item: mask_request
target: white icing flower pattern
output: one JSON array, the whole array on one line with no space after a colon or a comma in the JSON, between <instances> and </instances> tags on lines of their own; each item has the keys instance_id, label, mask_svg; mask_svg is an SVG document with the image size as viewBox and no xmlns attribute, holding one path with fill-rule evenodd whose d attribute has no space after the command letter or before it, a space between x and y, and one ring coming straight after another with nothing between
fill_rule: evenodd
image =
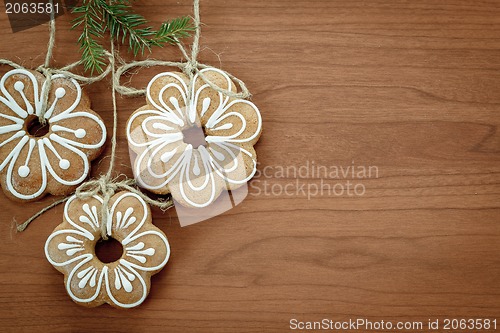
<instances>
[{"instance_id":1,"label":"white icing flower pattern","mask_svg":"<svg viewBox=\"0 0 500 333\"><path fill-rule=\"evenodd\" d=\"M5 175L2 179L2 186L5 191L21 200L35 200L47 193L62 194L61 185L69 188L78 185L89 175L90 161L96 158L106 139L106 128L101 118L89 108L89 100L82 98L81 86L73 79L69 79L59 74L51 76L53 93L49 94L49 102L44 117L50 126L49 133L38 138L28 133L29 121L39 117L42 111L42 97L47 86L42 75L23 69L15 69L6 73L0 80L0 152L7 152L6 158L0 162L0 172Z\"/></svg>"},{"instance_id":2,"label":"white icing flower pattern","mask_svg":"<svg viewBox=\"0 0 500 333\"><path fill-rule=\"evenodd\" d=\"M147 88L147 105L135 112L127 123L127 137L132 151L134 175L140 186L159 194L171 193L175 200L188 207L199 208L206 207L213 203L223 190L233 190L247 183L256 172L256 154L253 146L259 138L262 128L261 113L251 101L227 97L214 89L197 74L194 78L194 83L189 94L188 77L181 73L167 72L154 76ZM225 72L212 68L208 68L200 71L203 76L223 89L235 90L235 85ZM195 147L185 139L184 131L191 128L196 128L204 131L205 143Z\"/></svg>"},{"instance_id":3,"label":"white icing flower pattern","mask_svg":"<svg viewBox=\"0 0 500 333\"><path fill-rule=\"evenodd\" d=\"M166 236L152 224L149 207L138 195L128 192L121 192L111 198L107 224L108 235L119 241L123 247L123 254L118 261L110 263L102 263L95 254L94 247L96 243L100 238L100 214L103 200L98 195L83 201L74 196L69 199L64 210L64 222L54 230L47 240L45 246L45 253L48 260L54 267L66 275L66 289L71 298L78 303L89 306L97 306L105 302L121 308L130 308L140 305L147 297L149 290L149 280L151 275L161 270L166 264L170 255L170 248Z\"/></svg>"}]
</instances>

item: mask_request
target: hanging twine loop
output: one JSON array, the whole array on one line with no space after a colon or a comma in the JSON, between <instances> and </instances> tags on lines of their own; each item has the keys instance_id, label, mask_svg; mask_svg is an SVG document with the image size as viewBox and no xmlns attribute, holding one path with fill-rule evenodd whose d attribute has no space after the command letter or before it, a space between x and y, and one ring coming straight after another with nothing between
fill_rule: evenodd
<instances>
[{"instance_id":1,"label":"hanging twine loop","mask_svg":"<svg viewBox=\"0 0 500 333\"><path fill-rule=\"evenodd\" d=\"M49 107L48 102L49 98L49 94L52 86L52 79L53 71L49 68L44 67L43 65L36 69L41 72L42 72L45 77L45 79L41 96L41 102L42 102L40 111L39 112L38 116L40 124L44 125L47 123L47 119L45 118L45 114L47 111Z\"/></svg>"},{"instance_id":2,"label":"hanging twine loop","mask_svg":"<svg viewBox=\"0 0 500 333\"><path fill-rule=\"evenodd\" d=\"M188 94L191 94L191 89L194 84L194 78L196 74L207 84L213 89L228 97L242 99L248 99L252 96L250 92L243 81L234 76L225 70L219 69L238 85L240 92L234 92L228 89L222 88L209 80L201 71L202 69L213 68L213 66L200 63L196 60L200 51L201 22L200 15L200 0L193 0L193 19L195 30L190 55L182 43L178 41L177 45L181 52L185 62L168 62L159 60L151 59L140 61L133 61L129 63L123 64L116 71L116 77L114 77L115 88L121 95L134 97L146 95L146 89L137 89L125 86L120 84L120 79L129 69L136 68L158 66L175 67L179 68L185 74L189 77L189 85Z\"/></svg>"},{"instance_id":3,"label":"hanging twine loop","mask_svg":"<svg viewBox=\"0 0 500 333\"><path fill-rule=\"evenodd\" d=\"M116 90L114 84L115 80L112 80L113 123L112 140L110 162L107 173L96 180L90 180L79 186L75 194L78 199L85 199L97 195L102 196L101 217L100 224L101 230L101 239L106 240L110 237L112 232L109 221L109 202L112 196L119 190L126 190L136 194L151 205L158 207L163 210L165 210L173 206L173 201L162 202L151 199L134 187L136 183L134 179L125 179L118 182L118 178L112 179L112 174L116 161L117 135L117 125L118 115L117 111ZM112 77L116 77L114 44L112 40L110 46L111 47L110 60Z\"/></svg>"},{"instance_id":4,"label":"hanging twine loop","mask_svg":"<svg viewBox=\"0 0 500 333\"><path fill-rule=\"evenodd\" d=\"M52 77L53 73L50 67L50 63L53 55L53 51L55 43L55 21L54 10L50 10L49 31L49 39L47 47L47 51L44 64L36 69L41 72L45 76L45 80L43 85L43 89L41 97L41 108L38 115L40 124L45 125L47 121L46 122L45 113L47 112L49 95L51 89L52 83ZM48 2L53 9L53 0L49 0Z\"/></svg>"}]
</instances>

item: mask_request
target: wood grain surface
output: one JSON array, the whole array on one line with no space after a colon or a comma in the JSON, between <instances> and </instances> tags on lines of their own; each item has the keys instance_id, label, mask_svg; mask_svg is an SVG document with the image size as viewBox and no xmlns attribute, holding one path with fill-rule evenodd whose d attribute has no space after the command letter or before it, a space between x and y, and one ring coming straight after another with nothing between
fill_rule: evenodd
<instances>
[{"instance_id":1,"label":"wood grain surface","mask_svg":"<svg viewBox=\"0 0 500 333\"><path fill-rule=\"evenodd\" d=\"M50 232L63 220L61 205L37 219L23 234L14 232L13 220L21 222L55 199L51 196L37 203L17 204L0 195L2 223L0 241L0 331L21 332L291 332L290 320L315 321L325 318L339 321L362 318L374 321L423 321L450 318L500 318L500 50L500 2L495 0L392 1L376 0L202 0L203 37L200 61L221 67L245 81L263 115L264 133L256 147L261 175L252 182L247 200L233 209L207 221L181 229L174 208L164 213L154 209L154 223L169 236L173 255L165 269L154 277L150 297L137 309L122 311L106 306L90 310L74 304L64 291L63 278L46 260L42 248ZM48 35L47 24L12 34L4 8L0 6L0 55L34 68L42 63ZM157 26L163 20L192 12L190 0L137 0L133 6ZM77 32L69 30L71 14L59 16L54 66L61 66L78 59ZM124 128L127 118L145 99L119 97L119 173L131 174ZM96 111L112 126L110 79L86 87ZM374 166L379 172L368 178L326 174L294 174L292 169L314 164L321 169ZM152 68L128 78L133 86L144 86L161 68ZM180 54L173 46L153 51L153 58L180 60ZM364 187L364 195L338 193L347 181ZM94 176L107 169L108 157L94 164ZM318 186L337 188L337 193L315 192Z\"/></svg>"}]
</instances>

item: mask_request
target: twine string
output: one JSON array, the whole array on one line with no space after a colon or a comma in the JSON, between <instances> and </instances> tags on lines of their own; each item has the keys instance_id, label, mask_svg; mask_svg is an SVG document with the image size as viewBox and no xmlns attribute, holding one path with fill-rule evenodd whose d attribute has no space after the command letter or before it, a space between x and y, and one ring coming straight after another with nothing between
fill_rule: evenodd
<instances>
[{"instance_id":1,"label":"twine string","mask_svg":"<svg viewBox=\"0 0 500 333\"><path fill-rule=\"evenodd\" d=\"M47 68L49 68L52 57L55 44L55 34L56 30L55 19L54 11L53 0L49 0L50 7L51 9L50 13L49 28L49 38L45 60L44 65Z\"/></svg>"},{"instance_id":2,"label":"twine string","mask_svg":"<svg viewBox=\"0 0 500 333\"><path fill-rule=\"evenodd\" d=\"M103 199L101 210L101 219L100 230L102 239L106 240L111 236L111 232L109 220L109 202L113 195L119 190L126 190L136 194L149 204L158 207L163 210L173 207L173 203L171 199L164 202L151 199L136 188L132 186L137 184L134 179L125 179L118 182L118 178L112 179L112 174L115 167L116 161L117 137L118 121L117 102L115 84L116 80L112 79L112 84L113 123L113 128L112 132L110 162L107 172L99 178L95 180L90 180L79 186L76 191L76 196L80 199L84 199L101 194ZM116 70L115 61L116 57L113 39L110 43L111 53L109 59L111 66L111 72L112 78L116 77Z\"/></svg>"},{"instance_id":3,"label":"twine string","mask_svg":"<svg viewBox=\"0 0 500 333\"><path fill-rule=\"evenodd\" d=\"M69 199L69 197L65 197L56 201L42 209L31 217L21 224L17 225L17 231L20 232L24 231L28 226L28 225L46 212L59 205L65 202Z\"/></svg>"},{"instance_id":4,"label":"twine string","mask_svg":"<svg viewBox=\"0 0 500 333\"><path fill-rule=\"evenodd\" d=\"M194 83L195 85L194 79L195 73L198 72L198 65L197 58L199 51L199 43L201 31L201 22L199 10L199 0L194 0L193 16L195 27L195 33L193 37L193 42L191 48L191 56L188 55L183 45L183 43L179 42L178 45L183 55L187 61L183 71L189 78L188 95L188 99L191 99L191 93Z\"/></svg>"},{"instance_id":5,"label":"twine string","mask_svg":"<svg viewBox=\"0 0 500 333\"><path fill-rule=\"evenodd\" d=\"M165 210L173 206L171 199L164 202L151 199L133 186L137 184L134 179L126 179L119 181L118 178L112 179L112 175L116 162L117 139L118 119L116 91L114 84L115 80L112 80L112 94L113 116L113 125L111 143L110 163L107 172L96 179L87 181L78 187L74 195L80 199L87 199L96 195L101 195L103 200L101 207L100 231L102 240L107 240L111 235L111 231L109 228L109 202L114 194L119 190L126 190L138 195L149 204L161 208L159 209ZM111 39L110 46L109 61L111 69L111 74L113 78L116 76L116 70L115 61L116 57L114 45L114 41Z\"/></svg>"},{"instance_id":6,"label":"twine string","mask_svg":"<svg viewBox=\"0 0 500 333\"><path fill-rule=\"evenodd\" d=\"M41 99L42 102L41 109L38 115L39 121L42 125L45 125L47 121L46 122L45 114L48 108L49 93L51 89L52 83L52 72L50 68L50 63L53 55L53 51L55 43L55 31L56 33L54 10L53 4L53 0L49 0L50 7L52 10L50 11L49 28L49 38L45 60L43 65L40 66L36 69L41 72L45 77Z\"/></svg>"},{"instance_id":7,"label":"twine string","mask_svg":"<svg viewBox=\"0 0 500 333\"><path fill-rule=\"evenodd\" d=\"M21 65L15 62L8 59L0 59L0 65L6 65L11 67L15 69L22 69L25 68Z\"/></svg>"}]
</instances>

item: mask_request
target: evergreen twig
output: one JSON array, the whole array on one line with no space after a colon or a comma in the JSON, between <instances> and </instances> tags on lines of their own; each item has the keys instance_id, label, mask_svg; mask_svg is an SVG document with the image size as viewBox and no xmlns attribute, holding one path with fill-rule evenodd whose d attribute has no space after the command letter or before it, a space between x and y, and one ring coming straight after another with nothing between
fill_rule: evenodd
<instances>
[{"instance_id":1,"label":"evergreen twig","mask_svg":"<svg viewBox=\"0 0 500 333\"><path fill-rule=\"evenodd\" d=\"M177 44L181 38L189 37L194 28L189 17L180 17L163 23L157 31L148 25L148 21L141 15L132 11L131 0L116 0L112 1L100 0L83 0L82 4L74 8L72 12L79 15L73 22L73 30L82 26L82 32L78 40L83 64L86 71L102 73L104 65L104 47L98 42L108 30L110 35L117 43L128 44L130 50L136 57L138 53L143 54L145 50L150 51L152 45L161 47L166 44Z\"/></svg>"}]
</instances>

